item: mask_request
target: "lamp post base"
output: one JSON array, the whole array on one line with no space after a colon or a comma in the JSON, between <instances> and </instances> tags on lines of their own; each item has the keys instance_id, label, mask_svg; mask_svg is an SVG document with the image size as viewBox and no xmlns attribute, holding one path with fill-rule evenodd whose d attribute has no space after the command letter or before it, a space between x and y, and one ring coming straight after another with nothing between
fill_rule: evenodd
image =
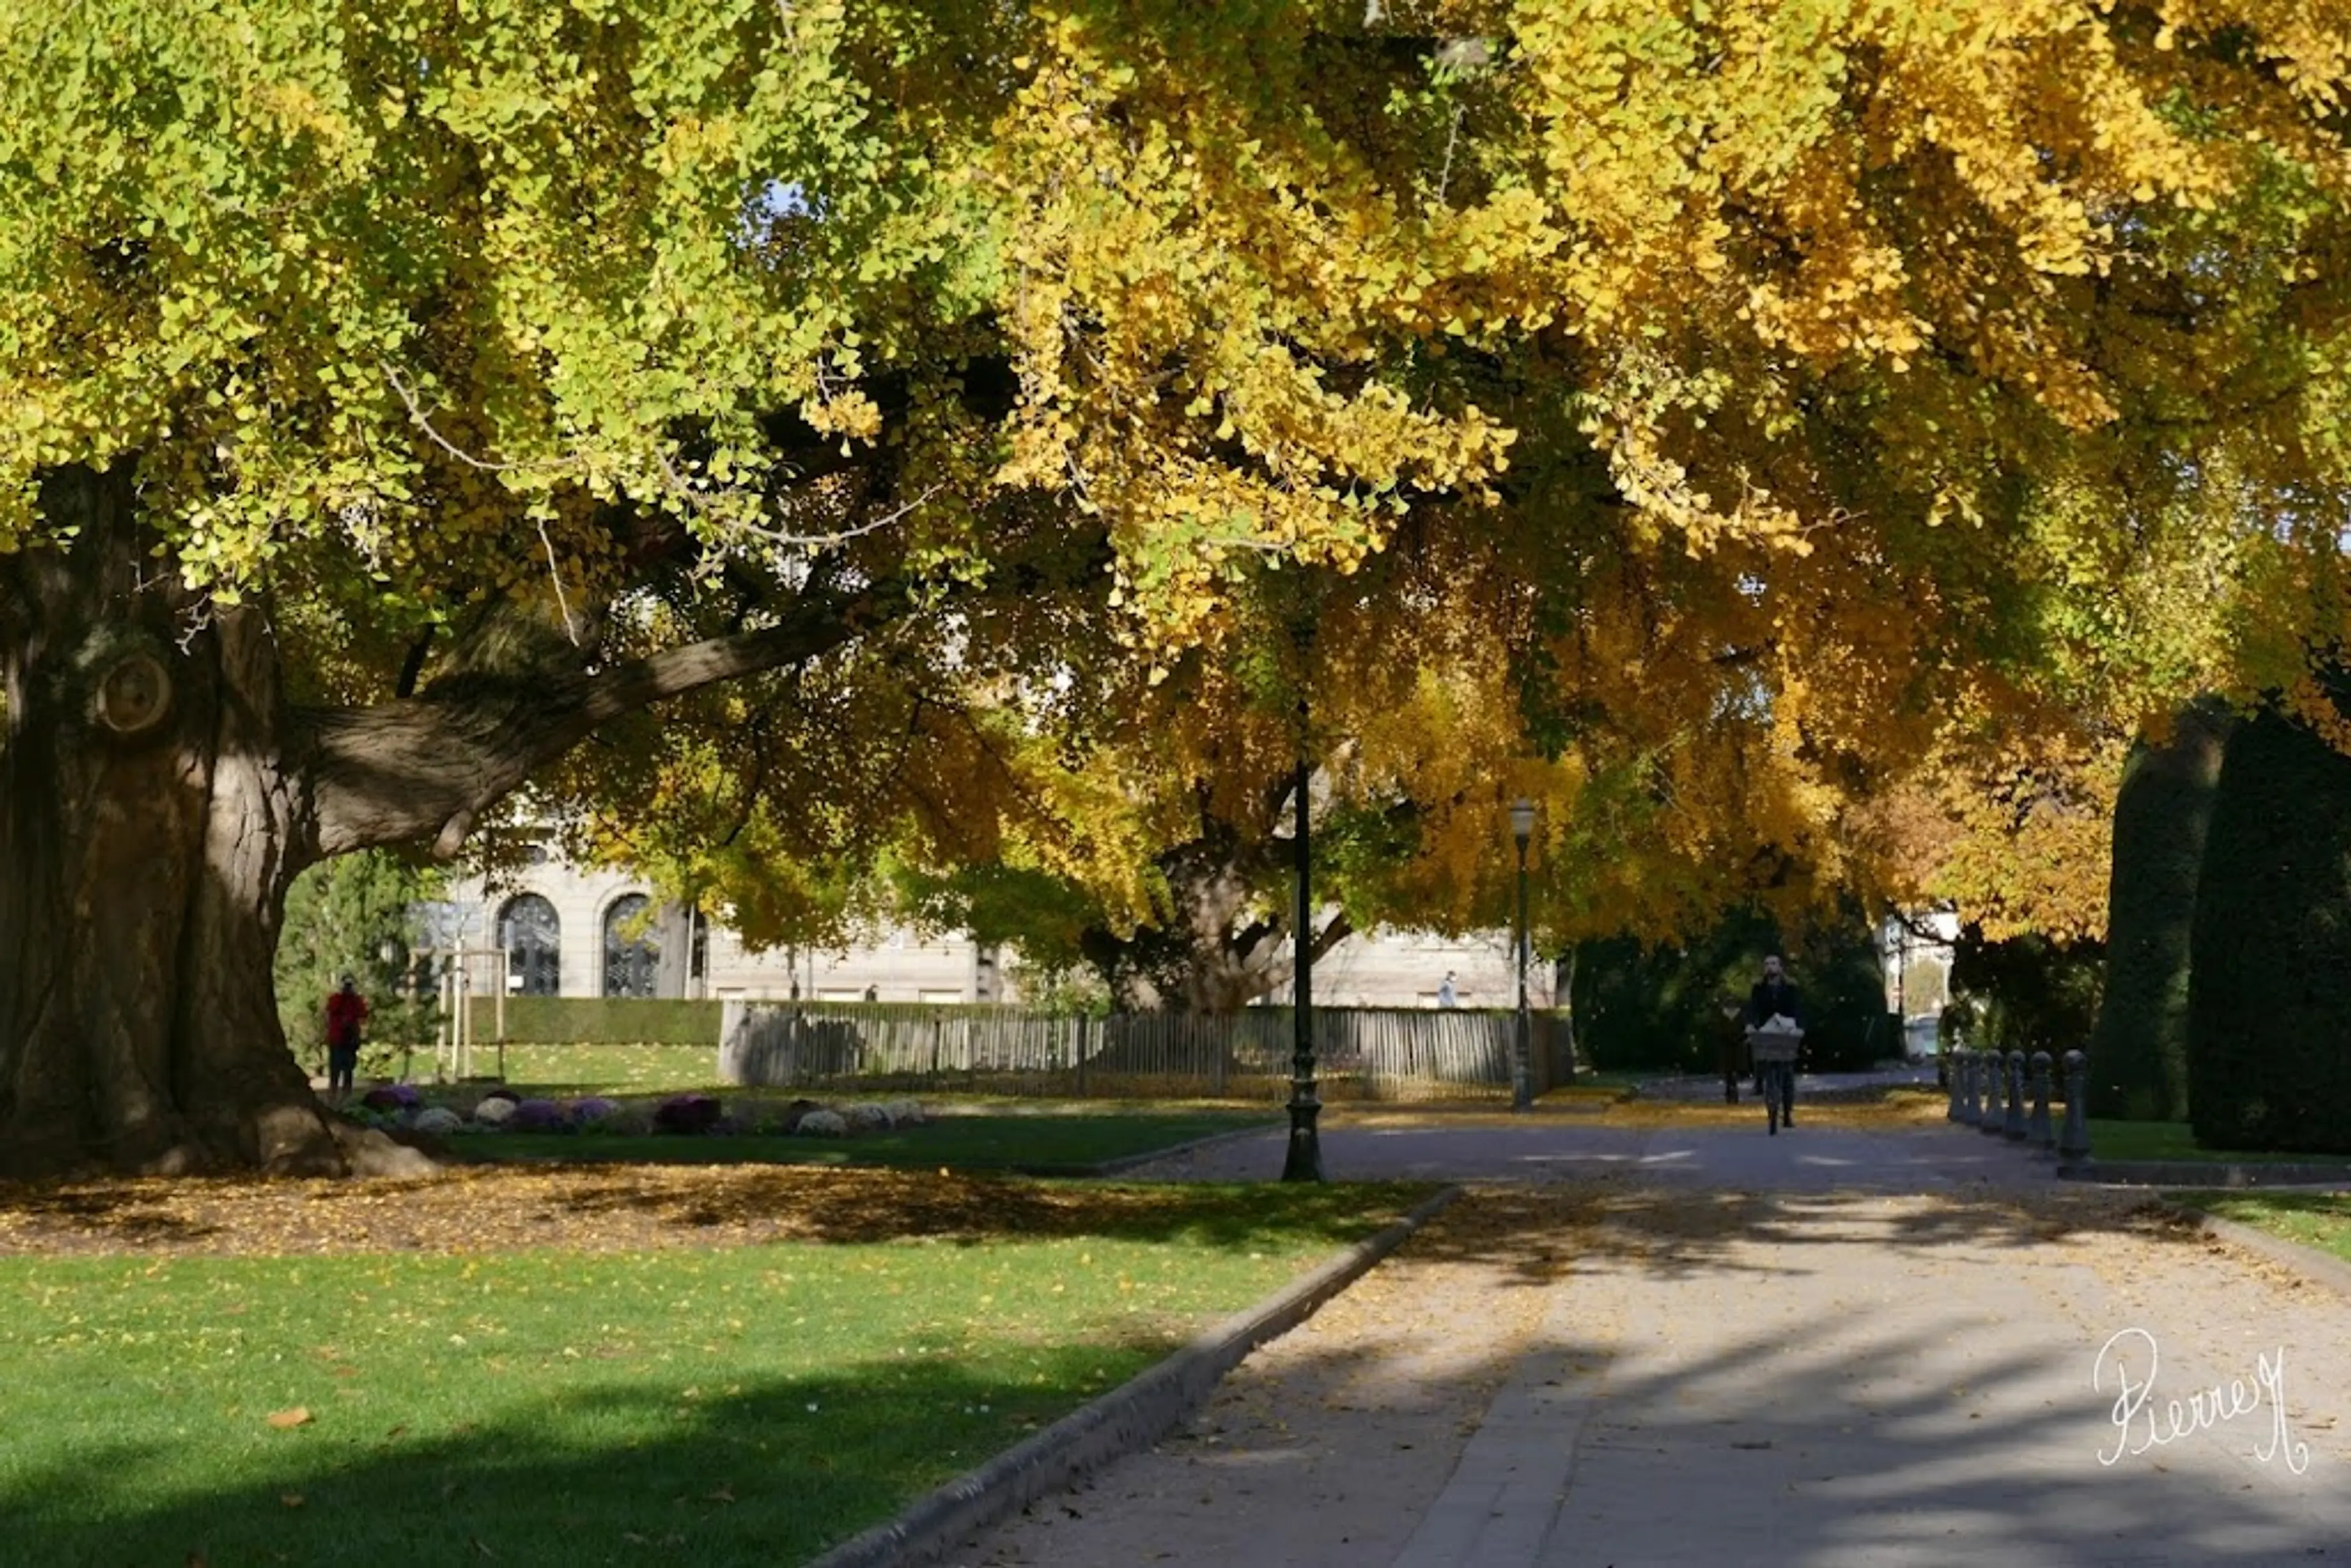
<instances>
[{"instance_id":1,"label":"lamp post base","mask_svg":"<svg viewBox=\"0 0 2351 1568\"><path fill-rule=\"evenodd\" d=\"M1319 1182L1325 1180L1317 1124L1321 1105L1311 1082L1303 1086L1302 1093L1294 1095L1290 1104L1290 1134L1281 1179L1286 1182L1298 1181Z\"/></svg>"},{"instance_id":2,"label":"lamp post base","mask_svg":"<svg viewBox=\"0 0 2351 1568\"><path fill-rule=\"evenodd\" d=\"M1527 1008L1522 968L1519 1010L1515 1021L1514 1055L1512 1082L1512 1110L1522 1113L1533 1108L1535 1098L1533 1086L1531 1019Z\"/></svg>"}]
</instances>

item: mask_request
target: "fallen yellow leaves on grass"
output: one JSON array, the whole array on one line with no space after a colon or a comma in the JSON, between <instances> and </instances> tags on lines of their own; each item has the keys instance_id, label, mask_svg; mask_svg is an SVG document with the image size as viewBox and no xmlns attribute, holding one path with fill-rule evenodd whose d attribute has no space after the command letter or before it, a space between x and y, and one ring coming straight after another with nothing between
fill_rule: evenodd
<instances>
[{"instance_id":1,"label":"fallen yellow leaves on grass","mask_svg":"<svg viewBox=\"0 0 2351 1568\"><path fill-rule=\"evenodd\" d=\"M49 1185L0 1184L0 1254L295 1255L397 1252L468 1254L538 1248L600 1251L726 1247L780 1241L871 1242L912 1236L944 1239L1091 1234L1150 1222L1155 1211L1186 1201L1173 1189L1035 1182L899 1170L742 1166L701 1166L602 1164L586 1166L460 1166L421 1179L299 1181L251 1178L118 1178Z\"/></svg>"}]
</instances>

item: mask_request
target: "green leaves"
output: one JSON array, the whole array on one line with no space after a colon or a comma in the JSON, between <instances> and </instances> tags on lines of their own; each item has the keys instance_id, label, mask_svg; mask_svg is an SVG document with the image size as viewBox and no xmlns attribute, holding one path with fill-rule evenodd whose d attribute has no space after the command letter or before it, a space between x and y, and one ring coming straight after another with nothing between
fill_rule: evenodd
<instances>
[{"instance_id":1,"label":"green leaves","mask_svg":"<svg viewBox=\"0 0 2351 1568\"><path fill-rule=\"evenodd\" d=\"M1287 4L1072 6L749 0L221 0L165 14L131 0L0 16L0 549L44 538L32 486L47 466L135 461L162 558L220 596L270 597L308 695L381 695L414 636L499 599L592 607L618 652L706 632L808 580L902 581L925 611L1057 535L1116 588L1109 625L1147 669L1249 646L1260 564L1360 575L1400 538L1450 558L1572 561L1597 591L1393 602L1365 622L1405 646L1427 620L1484 617L1505 645L1472 660L1574 686L1562 700L1469 706L1616 716L1624 729L1593 773L1662 768L1687 799L1746 801L1775 843L1808 834L1950 707L2009 718L2069 703L2116 723L2189 684L2269 675L2340 621L2330 541L2310 527L2351 491L2351 311L2344 308L2343 26L2280 0L2236 0L2154 23L2083 1L1440 4L1412 26ZM816 841L863 851L896 833L906 801L860 758ZM1771 787L1698 742L1729 715L1772 761ZM1025 624L1027 678L1076 643L1066 606ZM937 779L992 764L925 717ZM835 896L824 871L777 912L777 930ZM898 739L852 719L830 742L892 757ZM1515 758L1531 737L1493 726L1480 755Z\"/></svg>"}]
</instances>

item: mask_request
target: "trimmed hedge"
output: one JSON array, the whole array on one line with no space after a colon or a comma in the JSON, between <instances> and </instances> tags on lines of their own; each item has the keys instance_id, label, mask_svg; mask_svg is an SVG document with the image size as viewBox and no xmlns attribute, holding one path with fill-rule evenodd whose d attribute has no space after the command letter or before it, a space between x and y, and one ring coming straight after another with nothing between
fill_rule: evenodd
<instances>
[{"instance_id":1,"label":"trimmed hedge","mask_svg":"<svg viewBox=\"0 0 2351 1568\"><path fill-rule=\"evenodd\" d=\"M2208 836L2193 925L2189 1012L2189 1106L2195 1136L2208 1148L2351 1153L2351 997L2342 980L2351 970L2351 762L2307 728L2267 711L2237 726L2227 745Z\"/></svg>"},{"instance_id":2,"label":"trimmed hedge","mask_svg":"<svg viewBox=\"0 0 2351 1568\"><path fill-rule=\"evenodd\" d=\"M2200 867L2227 736L2233 718L2227 709L2208 698L2183 709L2167 743L2136 749L2127 767L2114 811L2105 983L2089 1042L2088 1113L2095 1117L2133 1121L2178 1122L2189 1117L2188 1019L2191 931Z\"/></svg>"},{"instance_id":3,"label":"trimmed hedge","mask_svg":"<svg viewBox=\"0 0 2351 1568\"><path fill-rule=\"evenodd\" d=\"M674 999L513 996L506 1001L506 1039L512 1044L651 1044L717 1046L723 1003L716 999ZM476 998L472 1000L475 1038L486 1043L496 1038L496 998Z\"/></svg>"},{"instance_id":4,"label":"trimmed hedge","mask_svg":"<svg viewBox=\"0 0 2351 1568\"><path fill-rule=\"evenodd\" d=\"M639 1044L717 1046L721 1040L723 999L667 999L520 996L507 999L507 1041L517 1044ZM928 1021L962 1016L997 1019L1007 1012L1000 1004L942 1004L914 1002L827 1002L805 1004L828 1018L912 1018ZM495 999L476 997L472 1000L475 1040L486 1043L496 1039ZM787 1005L771 999L760 1005Z\"/></svg>"}]
</instances>

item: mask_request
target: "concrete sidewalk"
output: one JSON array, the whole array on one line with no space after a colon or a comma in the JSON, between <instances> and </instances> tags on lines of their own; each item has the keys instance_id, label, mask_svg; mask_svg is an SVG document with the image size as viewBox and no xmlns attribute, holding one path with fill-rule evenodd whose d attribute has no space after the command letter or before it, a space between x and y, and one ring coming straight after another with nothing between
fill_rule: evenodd
<instances>
[{"instance_id":1,"label":"concrete sidewalk","mask_svg":"<svg viewBox=\"0 0 2351 1568\"><path fill-rule=\"evenodd\" d=\"M1810 1568L1934 1568L1985 1556L2026 1565L2268 1564L2351 1560L2351 1300L2262 1260L2147 1217L2135 1196L2064 1186L2024 1149L1954 1126L1868 1133L1804 1125L1792 1131L1598 1129L1559 1123L1418 1129L1332 1128L1324 1153L1333 1178L1411 1175L1512 1183L1457 1203L1448 1219L1498 1205L1522 1206L1500 1231L1437 1226L1382 1269L1395 1299L1384 1315L1242 1369L1191 1433L1119 1463L1066 1506L971 1544L969 1563L1324 1563L1606 1565L1793 1564ZM1480 1341L1500 1310L1526 1316L1486 1375L1418 1392L1458 1426L1367 1447L1348 1422L1394 1422L1409 1400L1329 1393L1381 1364L1383 1334ZM1198 1152L1181 1175L1262 1176L1280 1161L1279 1136ZM1377 1486L1351 1485L1350 1469L1377 1464Z\"/></svg>"},{"instance_id":2,"label":"concrete sidewalk","mask_svg":"<svg viewBox=\"0 0 2351 1568\"><path fill-rule=\"evenodd\" d=\"M1836 1568L1933 1568L1975 1559L2029 1564L2273 1564L2351 1555L2351 1496L2338 1418L2351 1405L2341 1346L2351 1322L2345 1301L2256 1281L2255 1270L2175 1244L2101 1237L2026 1242L1976 1234L1948 1199L1838 1197L1789 1201L1697 1259L1661 1258L1628 1228L1555 1290L1543 1339L1490 1405L1442 1492L1394 1563L1400 1568L1469 1563L1703 1565L1749 1562ZM2125 1376L2143 1385L2153 1374L2153 1406L2233 1385L2253 1407L2164 1444L2194 1416L2114 1419ZM2261 1380L2262 1365L2283 1366L2283 1423Z\"/></svg>"}]
</instances>

